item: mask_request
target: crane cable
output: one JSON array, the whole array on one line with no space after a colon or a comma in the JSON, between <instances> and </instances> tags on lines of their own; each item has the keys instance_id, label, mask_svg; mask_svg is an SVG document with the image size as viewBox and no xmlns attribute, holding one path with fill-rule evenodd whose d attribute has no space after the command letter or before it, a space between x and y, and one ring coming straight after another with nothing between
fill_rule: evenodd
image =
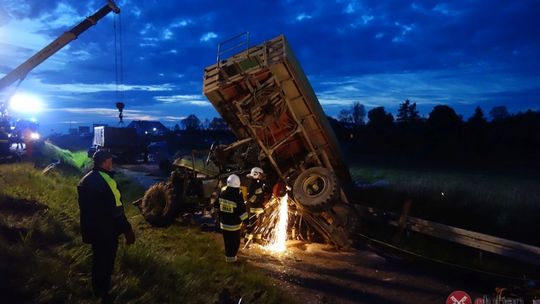
<instances>
[{"instance_id":1,"label":"crane cable","mask_svg":"<svg viewBox=\"0 0 540 304\"><path fill-rule=\"evenodd\" d=\"M123 52L122 29L122 23L121 14L116 14L113 19L114 35L114 46L115 52L114 56L115 62L115 77L116 89L115 93L116 103L123 102L124 98L123 85L124 85L123 74ZM120 114L120 123L123 124L122 117L122 111Z\"/></svg>"}]
</instances>

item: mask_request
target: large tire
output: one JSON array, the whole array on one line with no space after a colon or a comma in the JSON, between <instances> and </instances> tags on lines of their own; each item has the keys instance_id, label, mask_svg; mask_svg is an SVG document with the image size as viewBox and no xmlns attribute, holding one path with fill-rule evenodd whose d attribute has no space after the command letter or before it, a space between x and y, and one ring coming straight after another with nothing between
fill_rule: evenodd
<instances>
[{"instance_id":1,"label":"large tire","mask_svg":"<svg viewBox=\"0 0 540 304\"><path fill-rule=\"evenodd\" d=\"M323 167L313 167L302 172L296 179L293 186L293 191L294 199L310 210L316 212L327 210L334 204L339 194L339 187L337 178L335 174L329 170Z\"/></svg>"},{"instance_id":2,"label":"large tire","mask_svg":"<svg viewBox=\"0 0 540 304\"><path fill-rule=\"evenodd\" d=\"M144 217L152 226L159 227L164 227L170 225L174 220L177 214L177 203L176 205L173 186L169 183L160 182L152 186L146 191L141 203L141 212Z\"/></svg>"}]
</instances>

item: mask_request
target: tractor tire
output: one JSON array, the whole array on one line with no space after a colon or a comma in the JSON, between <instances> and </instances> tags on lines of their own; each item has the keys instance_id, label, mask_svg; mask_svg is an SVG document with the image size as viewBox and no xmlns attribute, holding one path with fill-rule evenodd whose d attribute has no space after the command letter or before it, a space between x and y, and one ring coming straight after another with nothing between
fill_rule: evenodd
<instances>
[{"instance_id":1,"label":"tractor tire","mask_svg":"<svg viewBox=\"0 0 540 304\"><path fill-rule=\"evenodd\" d=\"M140 205L142 215L153 227L165 227L170 225L176 217L178 209L172 184L168 183L160 182L149 188L145 193Z\"/></svg>"},{"instance_id":2,"label":"tractor tire","mask_svg":"<svg viewBox=\"0 0 540 304\"><path fill-rule=\"evenodd\" d=\"M293 185L293 191L294 199L300 203L306 208L314 212L318 212L330 209L336 201L338 197L340 189L336 175L328 169L321 167L312 167L299 174Z\"/></svg>"}]
</instances>

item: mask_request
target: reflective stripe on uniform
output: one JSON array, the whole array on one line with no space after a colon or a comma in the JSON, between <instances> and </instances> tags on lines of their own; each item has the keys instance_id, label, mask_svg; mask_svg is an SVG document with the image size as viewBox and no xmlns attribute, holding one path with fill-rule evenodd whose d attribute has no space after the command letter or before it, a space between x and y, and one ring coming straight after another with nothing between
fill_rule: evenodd
<instances>
[{"instance_id":1,"label":"reflective stripe on uniform","mask_svg":"<svg viewBox=\"0 0 540 304\"><path fill-rule=\"evenodd\" d=\"M240 220L242 221L248 218L248 216L247 212L245 212L241 215L240 216Z\"/></svg>"},{"instance_id":2,"label":"reflective stripe on uniform","mask_svg":"<svg viewBox=\"0 0 540 304\"><path fill-rule=\"evenodd\" d=\"M114 179L113 179L107 174L103 172L99 171L99 173L103 178L106 182L111 190L114 196L115 200L116 207L118 207L122 206L121 197L120 191L118 190L117 185Z\"/></svg>"},{"instance_id":3,"label":"reflective stripe on uniform","mask_svg":"<svg viewBox=\"0 0 540 304\"><path fill-rule=\"evenodd\" d=\"M222 230L231 231L235 231L240 230L241 226L241 223L236 225L228 225L220 222L220 227Z\"/></svg>"},{"instance_id":4,"label":"reflective stripe on uniform","mask_svg":"<svg viewBox=\"0 0 540 304\"><path fill-rule=\"evenodd\" d=\"M255 190L255 194L259 194L263 193L263 192L262 188L259 188Z\"/></svg>"},{"instance_id":5,"label":"reflective stripe on uniform","mask_svg":"<svg viewBox=\"0 0 540 304\"><path fill-rule=\"evenodd\" d=\"M254 202L256 201L257 197L258 196L254 195L248 200L253 203Z\"/></svg>"},{"instance_id":6,"label":"reflective stripe on uniform","mask_svg":"<svg viewBox=\"0 0 540 304\"><path fill-rule=\"evenodd\" d=\"M219 200L220 207L220 211L228 213L234 213L234 208L238 207L237 206L236 202L221 198Z\"/></svg>"},{"instance_id":7,"label":"reflective stripe on uniform","mask_svg":"<svg viewBox=\"0 0 540 304\"><path fill-rule=\"evenodd\" d=\"M262 208L250 208L250 213L260 214L264 212L264 209Z\"/></svg>"},{"instance_id":8,"label":"reflective stripe on uniform","mask_svg":"<svg viewBox=\"0 0 540 304\"><path fill-rule=\"evenodd\" d=\"M4 139L0 139L0 143L8 143L9 141L10 140Z\"/></svg>"}]
</instances>

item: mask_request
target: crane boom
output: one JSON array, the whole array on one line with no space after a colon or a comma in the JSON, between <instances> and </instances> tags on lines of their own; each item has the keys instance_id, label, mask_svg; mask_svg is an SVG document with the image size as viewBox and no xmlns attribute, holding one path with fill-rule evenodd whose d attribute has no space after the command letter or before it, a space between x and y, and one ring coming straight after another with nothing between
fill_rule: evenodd
<instances>
[{"instance_id":1,"label":"crane boom","mask_svg":"<svg viewBox=\"0 0 540 304\"><path fill-rule=\"evenodd\" d=\"M88 17L70 30L64 33L23 63L0 79L0 91L17 81L25 78L29 72L69 43L77 38L82 33L95 24L106 15L112 11L117 14L121 11L112 0L107 0L107 4L105 5L91 16Z\"/></svg>"}]
</instances>

